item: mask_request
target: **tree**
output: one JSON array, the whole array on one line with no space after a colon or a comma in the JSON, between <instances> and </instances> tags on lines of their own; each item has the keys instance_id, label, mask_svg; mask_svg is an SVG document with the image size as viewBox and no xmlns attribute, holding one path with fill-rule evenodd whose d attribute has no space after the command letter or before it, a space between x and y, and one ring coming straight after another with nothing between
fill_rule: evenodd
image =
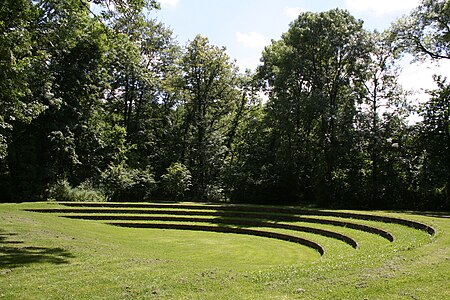
<instances>
[{"instance_id":1,"label":"tree","mask_svg":"<svg viewBox=\"0 0 450 300\"><path fill-rule=\"evenodd\" d=\"M32 91L30 85L34 78L33 68L42 60L46 58L46 54L45 50L39 49L35 49L34 45L38 42L33 28L36 21L38 12L32 1L26 0L13 1L8 0L3 2L0 8L0 110L0 164L3 165L7 152L7 146L10 141L10 136L13 124L19 122L28 123L47 108L39 101L33 98Z\"/></svg>"},{"instance_id":2,"label":"tree","mask_svg":"<svg viewBox=\"0 0 450 300\"><path fill-rule=\"evenodd\" d=\"M363 174L367 174L367 183L361 181L362 194L360 198L363 205L384 207L389 205L388 201L392 200L393 196L400 193L393 193L393 189L398 189L398 175L392 168L397 164L391 152L398 152L394 145L399 145L398 134L406 125L403 121L407 117L410 110L406 100L406 95L397 81L399 69L396 63L401 53L392 40L389 32L380 33L374 32L371 38L373 45L371 52L371 60L368 66L359 108L360 112L358 116L356 125L361 135L360 150ZM401 186L407 188L408 184L402 184Z\"/></svg>"},{"instance_id":3,"label":"tree","mask_svg":"<svg viewBox=\"0 0 450 300\"><path fill-rule=\"evenodd\" d=\"M420 134L420 143L421 147L424 151L424 160L422 168L421 181L421 185L429 199L436 202L433 206L446 209L450 206L450 86L444 78L438 76L434 78L438 85L437 89L430 92L431 97L429 101L423 104L420 111L423 121L419 126Z\"/></svg>"},{"instance_id":4,"label":"tree","mask_svg":"<svg viewBox=\"0 0 450 300\"><path fill-rule=\"evenodd\" d=\"M434 78L438 88L429 92L431 98L419 107L419 113L423 118L422 122L418 123L416 127L418 139L416 141L417 153L416 166L418 175L416 190L422 206L445 208L449 206L449 190L450 183L448 175L450 169L449 164L449 102L448 85L445 78L436 75ZM423 0L420 5L407 16L394 24L392 31L398 40L402 50L411 54L418 60L430 59L436 62L443 59L450 59L450 2L446 0Z\"/></svg>"},{"instance_id":5,"label":"tree","mask_svg":"<svg viewBox=\"0 0 450 300\"><path fill-rule=\"evenodd\" d=\"M46 110L29 122L14 122L11 136L11 141L8 148L8 159L9 179L14 183L9 185L16 197L42 198L48 185L66 177L71 181L77 184L88 176L87 174L99 167L96 148L100 148L101 141L95 140L95 128L92 119L101 114L101 101L106 83L103 63L106 50L105 42L106 36L103 26L96 20L90 18L88 7L84 1L72 0L74 1L40 1L33 4L36 19L28 20L32 44L31 53L37 53L41 59L30 60L29 69L23 71L27 79L26 83L29 91L27 97L30 102L35 102L45 106Z\"/></svg>"},{"instance_id":6,"label":"tree","mask_svg":"<svg viewBox=\"0 0 450 300\"><path fill-rule=\"evenodd\" d=\"M184 197L185 193L189 191L191 186L191 181L192 177L190 172L184 164L178 163L172 163L167 169L165 174L161 178L161 182L162 186L163 194L173 200L177 198Z\"/></svg>"},{"instance_id":7,"label":"tree","mask_svg":"<svg viewBox=\"0 0 450 300\"><path fill-rule=\"evenodd\" d=\"M367 53L368 47L367 33L363 30L361 21L357 21L346 11L337 9L322 13L303 13L292 23L288 32L283 35L280 41L275 42L263 52L263 65L259 70L261 77L265 79L270 93L269 116L272 120L273 132L278 138L277 150L281 156L280 160L286 165L281 169L290 170L285 178L300 178L301 181L293 182L294 186L314 187L314 197L325 204L332 204L336 199L335 192L343 175L348 169L345 165L350 159L350 151L354 134L352 126L356 112L355 106L358 96L355 91L362 78L368 59ZM308 188L301 193L310 195Z\"/></svg>"},{"instance_id":8,"label":"tree","mask_svg":"<svg viewBox=\"0 0 450 300\"><path fill-rule=\"evenodd\" d=\"M153 103L157 103L162 92L162 86L164 79L168 76L178 51L171 35L171 31L165 28L163 24L144 18L142 11L135 11L130 17L128 12L123 16L117 16L111 19L112 25L112 36L113 44L109 56L110 62L109 73L113 75L114 80L111 85L111 89L108 98L114 108L123 118L123 123L130 137L141 129L146 113Z\"/></svg>"},{"instance_id":9,"label":"tree","mask_svg":"<svg viewBox=\"0 0 450 300\"><path fill-rule=\"evenodd\" d=\"M181 143L181 161L188 167L192 174L193 188L195 194L200 200L204 200L211 196L220 197L220 187L215 179L219 177L226 151L226 135L228 126L227 117L231 115L236 106L236 102L239 98L237 69L226 54L224 49L210 44L207 38L198 36L187 45L185 52L181 59L180 66L182 72L179 85L181 96L182 104L179 108L182 112L182 120L180 125Z\"/></svg>"},{"instance_id":10,"label":"tree","mask_svg":"<svg viewBox=\"0 0 450 300\"><path fill-rule=\"evenodd\" d=\"M421 4L407 16L397 21L392 28L393 33L396 35L400 45L407 51L415 55L416 58L421 59L428 57L435 59L450 59L450 2L447 0L422 0Z\"/></svg>"},{"instance_id":11,"label":"tree","mask_svg":"<svg viewBox=\"0 0 450 300\"><path fill-rule=\"evenodd\" d=\"M107 25L111 29L110 34L111 47L108 56L108 72L111 76L110 87L106 94L108 113L115 116L113 122L125 128L127 142L130 146L127 158L127 165L141 169L151 166L158 176L162 175L171 162L174 155L171 151L172 131L171 120L176 103L174 94L172 81L177 71L176 61L179 56L179 49L172 36L172 32L162 24L148 18L143 8L148 9L155 8L154 1L132 1L140 5L125 7L116 11L109 11L107 15Z\"/></svg>"},{"instance_id":12,"label":"tree","mask_svg":"<svg viewBox=\"0 0 450 300\"><path fill-rule=\"evenodd\" d=\"M227 193L232 201L251 203L287 203L292 202L291 194L291 190L285 190L280 195L280 182L279 178L283 170L278 168L274 141L275 135L267 119L267 110L261 102L257 102L249 105L246 109L245 116L236 131L236 137L233 146L232 154L229 158L224 174L224 182L226 185Z\"/></svg>"}]
</instances>

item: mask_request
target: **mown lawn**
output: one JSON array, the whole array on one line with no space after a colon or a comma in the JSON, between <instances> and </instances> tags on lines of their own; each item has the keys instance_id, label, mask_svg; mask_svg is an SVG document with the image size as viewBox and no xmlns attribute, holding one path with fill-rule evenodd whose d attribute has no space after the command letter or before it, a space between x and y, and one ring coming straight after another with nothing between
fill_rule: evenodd
<instances>
[{"instance_id":1,"label":"mown lawn","mask_svg":"<svg viewBox=\"0 0 450 300\"><path fill-rule=\"evenodd\" d=\"M433 226L438 233L432 238L427 233L399 225L370 222L364 224L374 224L393 233L397 239L392 243L375 235L342 228L337 230L347 232L359 241L360 246L358 250L328 238L314 236L327 250L322 258L316 251L297 244L265 238L232 234L186 231L126 228L114 227L100 222L60 218L51 214L28 212L22 209L54 206L47 203L27 203L23 204L0 204L0 299L450 299L450 218L409 213L388 213L394 216L419 221Z\"/></svg>"}]
</instances>

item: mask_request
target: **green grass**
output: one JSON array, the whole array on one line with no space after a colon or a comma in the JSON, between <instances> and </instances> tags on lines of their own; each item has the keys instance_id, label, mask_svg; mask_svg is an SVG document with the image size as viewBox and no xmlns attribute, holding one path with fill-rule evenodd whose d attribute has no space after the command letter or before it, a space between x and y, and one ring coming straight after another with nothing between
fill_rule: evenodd
<instances>
[{"instance_id":1,"label":"green grass","mask_svg":"<svg viewBox=\"0 0 450 300\"><path fill-rule=\"evenodd\" d=\"M321 257L315 250L293 243L252 236L205 232L125 228L111 226L102 222L61 218L54 214L47 214L23 211L27 208L59 207L55 204L41 203L0 204L0 299L428 299L450 299L450 218L431 217L410 213L375 212L382 214L419 221L434 226L438 233L431 238L427 233L400 225L358 220L352 222L374 226L391 232L397 239L392 243L376 235L346 228L327 225L313 226L346 234L359 242L358 251L337 240L308 233L296 233L296 235L316 241L326 249L325 255ZM286 230L277 229L281 233L293 233ZM291 224L313 225L299 222Z\"/></svg>"}]
</instances>

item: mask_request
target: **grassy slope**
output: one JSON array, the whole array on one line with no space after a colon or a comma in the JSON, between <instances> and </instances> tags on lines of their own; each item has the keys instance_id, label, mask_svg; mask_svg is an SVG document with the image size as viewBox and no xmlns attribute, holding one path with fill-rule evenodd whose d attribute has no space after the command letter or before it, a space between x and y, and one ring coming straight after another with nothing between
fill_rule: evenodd
<instances>
[{"instance_id":1,"label":"grassy slope","mask_svg":"<svg viewBox=\"0 0 450 300\"><path fill-rule=\"evenodd\" d=\"M306 234L322 244L328 251L322 258L313 250L296 244L263 238L240 235L185 231L118 228L93 221L85 221L59 218L54 215L26 212L21 209L28 207L48 207L49 204L0 204L0 299L193 299L450 299L450 219L409 214L396 214L395 216L417 220L432 225L438 230L438 234L433 238L422 232L397 225L374 223L377 227L386 229L395 234L397 240L392 244L374 235L343 228L335 229L341 232L346 232L356 238L360 244L360 249L355 251L351 247L329 239Z\"/></svg>"}]
</instances>

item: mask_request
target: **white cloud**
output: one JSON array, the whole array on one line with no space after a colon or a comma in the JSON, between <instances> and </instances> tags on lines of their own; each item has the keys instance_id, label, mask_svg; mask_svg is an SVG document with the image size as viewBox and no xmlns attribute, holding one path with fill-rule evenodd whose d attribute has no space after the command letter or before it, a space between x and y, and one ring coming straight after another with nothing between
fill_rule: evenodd
<instances>
[{"instance_id":1,"label":"white cloud","mask_svg":"<svg viewBox=\"0 0 450 300\"><path fill-rule=\"evenodd\" d=\"M374 13L378 15L384 15L396 12L407 11L411 10L419 5L420 0L345 0L345 5L349 10L361 12L362 11L366 11Z\"/></svg>"},{"instance_id":2,"label":"white cloud","mask_svg":"<svg viewBox=\"0 0 450 300\"><path fill-rule=\"evenodd\" d=\"M254 71L256 67L260 64L259 57L260 51L258 50L252 50L252 52L254 51L255 53L243 56L238 60L236 60L236 64L238 67L240 72L244 72L247 68Z\"/></svg>"},{"instance_id":3,"label":"white cloud","mask_svg":"<svg viewBox=\"0 0 450 300\"><path fill-rule=\"evenodd\" d=\"M406 64L409 57L404 61L405 65L398 79L403 88L414 93L407 98L411 103L416 104L422 103L428 100L431 96L426 92L437 88L437 84L433 81L433 75L438 75L449 76L450 62L443 60L439 61L439 66L431 62ZM421 119L418 115L414 114L408 119L411 124L421 121Z\"/></svg>"},{"instance_id":4,"label":"white cloud","mask_svg":"<svg viewBox=\"0 0 450 300\"><path fill-rule=\"evenodd\" d=\"M247 48L261 48L268 44L269 44L269 39L263 35L259 33L255 32L245 33L237 32L236 35L237 41L242 44Z\"/></svg>"},{"instance_id":5,"label":"white cloud","mask_svg":"<svg viewBox=\"0 0 450 300\"><path fill-rule=\"evenodd\" d=\"M177 6L179 2L179 0L159 0L160 3L162 7L169 8L173 8Z\"/></svg>"},{"instance_id":6,"label":"white cloud","mask_svg":"<svg viewBox=\"0 0 450 300\"><path fill-rule=\"evenodd\" d=\"M418 92L420 94L425 94L426 90L431 90L437 88L437 86L433 79L433 75L440 75L449 76L448 71L450 68L450 62L440 61L438 66L434 63L430 62L409 64L404 67L399 77L399 81L404 88Z\"/></svg>"},{"instance_id":7,"label":"white cloud","mask_svg":"<svg viewBox=\"0 0 450 300\"><path fill-rule=\"evenodd\" d=\"M285 7L284 11L286 15L292 18L297 18L301 13L306 12L306 10L302 8L298 7Z\"/></svg>"},{"instance_id":8,"label":"white cloud","mask_svg":"<svg viewBox=\"0 0 450 300\"><path fill-rule=\"evenodd\" d=\"M267 103L269 101L269 97L268 93L260 91L260 92L257 93L258 97L261 99L263 103Z\"/></svg>"}]
</instances>

